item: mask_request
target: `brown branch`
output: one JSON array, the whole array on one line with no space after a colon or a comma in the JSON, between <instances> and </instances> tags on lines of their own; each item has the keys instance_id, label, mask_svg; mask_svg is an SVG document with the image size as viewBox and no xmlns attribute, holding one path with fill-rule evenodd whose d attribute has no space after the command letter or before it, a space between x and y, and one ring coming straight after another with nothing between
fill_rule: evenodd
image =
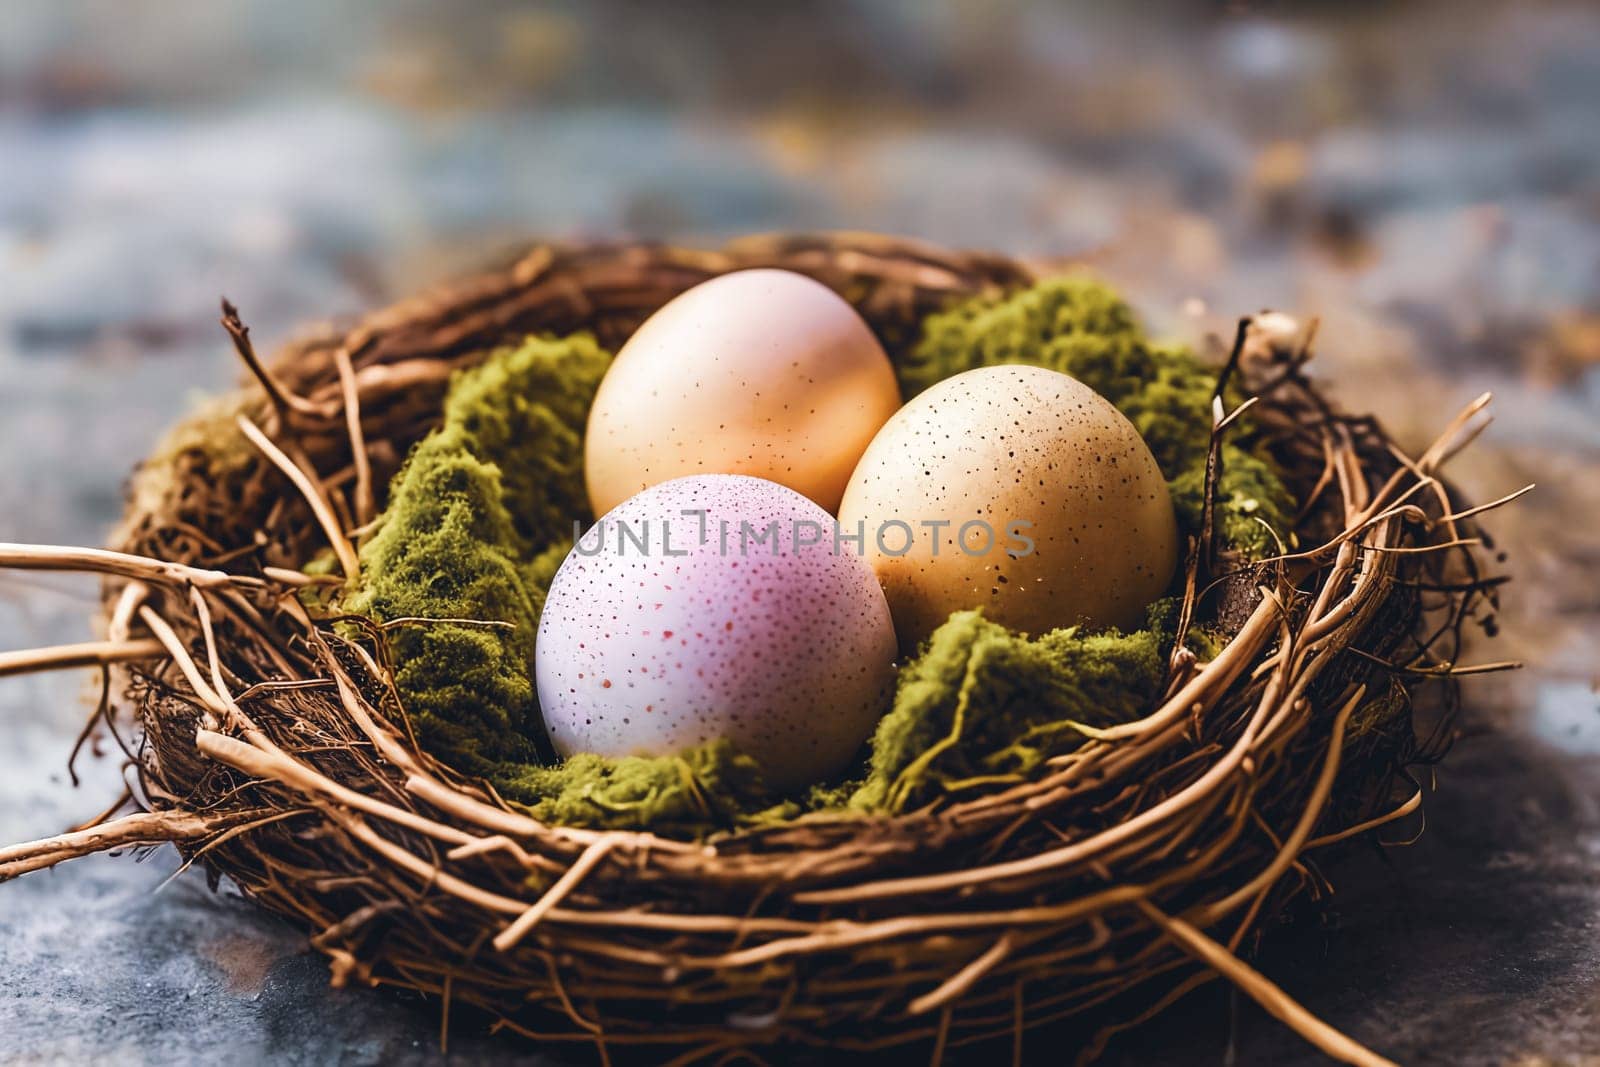
<instances>
[{"instance_id":1,"label":"brown branch","mask_svg":"<svg viewBox=\"0 0 1600 1067\"><path fill-rule=\"evenodd\" d=\"M1276 1018L1288 1025L1308 1041L1331 1058L1360 1067L1398 1067L1393 1062L1374 1053L1317 1018L1273 983L1221 945L1187 922L1167 915L1150 903L1141 901L1137 906L1146 917L1162 929L1173 942L1228 979Z\"/></svg>"},{"instance_id":2,"label":"brown branch","mask_svg":"<svg viewBox=\"0 0 1600 1067\"><path fill-rule=\"evenodd\" d=\"M494 948L502 952L510 950L529 934L542 918L548 914L603 861L618 841L612 837L604 837L591 844L562 876L533 904L493 939Z\"/></svg>"},{"instance_id":3,"label":"brown branch","mask_svg":"<svg viewBox=\"0 0 1600 1067\"><path fill-rule=\"evenodd\" d=\"M246 436L296 487L307 502L339 560L345 576L353 581L359 574L359 562L354 548L344 533L326 497L310 475L293 461L244 415L240 414L235 418L237 423Z\"/></svg>"},{"instance_id":4,"label":"brown branch","mask_svg":"<svg viewBox=\"0 0 1600 1067\"><path fill-rule=\"evenodd\" d=\"M124 641L97 641L4 653L0 653L0 677L87 666L132 662L156 658L164 654L163 646L153 638Z\"/></svg>"},{"instance_id":5,"label":"brown branch","mask_svg":"<svg viewBox=\"0 0 1600 1067\"><path fill-rule=\"evenodd\" d=\"M356 477L355 500L355 519L358 526L364 527L373 522L377 512L371 466L361 422L360 396L349 352L342 346L335 353L334 359L339 374L341 393Z\"/></svg>"},{"instance_id":6,"label":"brown branch","mask_svg":"<svg viewBox=\"0 0 1600 1067\"><path fill-rule=\"evenodd\" d=\"M248 818L248 814L237 811L209 812L156 811L135 813L89 828L0 849L0 882L72 859L114 849L171 843L187 843L197 841Z\"/></svg>"},{"instance_id":7,"label":"brown branch","mask_svg":"<svg viewBox=\"0 0 1600 1067\"><path fill-rule=\"evenodd\" d=\"M260 579L193 567L148 557L100 549L9 543L0 543L0 569L34 570L107 574L169 585L193 584L202 588L215 588L232 586L258 588L264 584Z\"/></svg>"},{"instance_id":8,"label":"brown branch","mask_svg":"<svg viewBox=\"0 0 1600 1067\"><path fill-rule=\"evenodd\" d=\"M319 418L327 418L331 413L322 406L311 402L285 389L258 357L249 336L249 330L240 317L237 308L223 297L221 303L222 317L220 321L233 343L236 352L263 388L274 407L282 414L288 411Z\"/></svg>"}]
</instances>

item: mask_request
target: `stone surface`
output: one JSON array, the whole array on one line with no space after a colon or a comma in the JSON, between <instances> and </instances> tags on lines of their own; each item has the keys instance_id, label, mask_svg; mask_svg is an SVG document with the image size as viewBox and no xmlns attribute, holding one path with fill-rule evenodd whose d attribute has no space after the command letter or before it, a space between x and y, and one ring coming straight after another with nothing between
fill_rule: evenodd
<instances>
[{"instance_id":1,"label":"stone surface","mask_svg":"<svg viewBox=\"0 0 1600 1067\"><path fill-rule=\"evenodd\" d=\"M353 312L455 270L495 246L532 234L637 234L708 240L748 230L853 226L1085 261L1125 288L1161 331L1198 340L1265 304L1323 318L1319 362L1349 407L1377 410L1406 442L1421 446L1467 398L1493 387L1500 420L1455 474L1481 500L1538 480L1542 488L1494 524L1519 581L1507 602L1503 640L1473 656L1526 659L1528 671L1473 682L1463 738L1428 801L1428 830L1412 848L1360 850L1331 870L1338 889L1323 923L1280 929L1266 941L1258 965L1310 1010L1403 1062L1477 1064L1600 1053L1600 712L1594 663L1600 646L1600 304L1600 15L1578 4L1313 7L1293 18L1168 3L1160 20L1042 4L785 4L777 15L695 3L671 16L652 5L484 6L465 17L409 1L362 13L339 5L233 0L153 9L12 3L0 22L0 540L96 544L116 517L124 473L165 424L236 375L214 312L223 291L240 304L264 344L308 320ZM440 1059L434 1010L388 994L326 990L326 967L293 931L156 857L99 857L0 887L0 1060L45 1061L434 1062ZM84 758L73 790L63 765L86 709L88 679L71 674L0 681L0 842L44 835L96 812L117 789L117 760ZM1109 1052L1112 1062L1318 1062L1305 1045L1255 1007L1214 984ZM0 575L0 649L84 639L93 588L79 579ZM533 1054L458 1030L453 1053L507 1063Z\"/></svg>"}]
</instances>

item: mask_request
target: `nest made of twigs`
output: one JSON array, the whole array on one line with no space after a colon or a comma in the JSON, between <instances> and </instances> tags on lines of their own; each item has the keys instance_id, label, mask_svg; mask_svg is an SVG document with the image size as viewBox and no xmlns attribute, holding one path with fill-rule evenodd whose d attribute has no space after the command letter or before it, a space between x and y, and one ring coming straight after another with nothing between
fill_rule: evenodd
<instances>
[{"instance_id":1,"label":"nest made of twigs","mask_svg":"<svg viewBox=\"0 0 1600 1067\"><path fill-rule=\"evenodd\" d=\"M353 641L303 607L304 562L331 544L347 574L357 565L352 541L410 446L436 422L449 375L509 338L586 329L613 348L668 298L719 272L776 265L816 277L852 301L894 355L912 342L923 316L963 296L1023 287L1035 273L1017 261L866 235L749 239L712 252L649 246L537 247L505 268L306 338L263 367L232 308L223 320L256 381L208 419L236 419L254 448L225 462L201 447L176 447L145 467L110 552L3 546L0 565L100 571L108 576L105 641L0 658L0 672L100 663L108 697L96 715L136 724L137 811L0 853L0 880L93 851L167 843L305 928L332 963L333 981L396 985L484 1010L499 1027L542 1039L589 1043L602 1059L633 1045L693 1057L805 1045L867 1049L923 1042L937 1058L957 1047L997 1038L1021 1058L1027 1028L1072 1016L1089 1021L1084 1055L1212 977L1224 975L1334 1057L1381 1062L1297 1006L1235 955L1294 896L1328 891L1312 860L1315 850L1410 814L1422 800L1405 767L1440 755L1448 735L1464 623L1492 608L1496 582L1481 573L1470 516L1436 476L1440 465L1475 433L1476 404L1415 460L1398 450L1374 420L1338 414L1304 375L1305 347L1235 345L1228 365L1301 503L1298 551L1230 575L1204 535L1190 545L1183 618L1206 617L1233 632L1212 662L1175 654L1167 699L1144 718L1103 731L1028 783L894 817L819 816L699 842L540 824L426 754L411 737L387 667L381 627ZM1413 731L1412 703L1424 686L1439 714L1424 738Z\"/></svg>"}]
</instances>

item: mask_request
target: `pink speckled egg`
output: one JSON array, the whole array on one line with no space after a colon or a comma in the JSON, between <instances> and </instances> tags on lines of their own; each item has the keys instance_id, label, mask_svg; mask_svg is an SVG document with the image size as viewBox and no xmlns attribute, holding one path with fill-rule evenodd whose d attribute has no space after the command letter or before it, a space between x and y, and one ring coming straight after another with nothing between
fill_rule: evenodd
<instances>
[{"instance_id":1,"label":"pink speckled egg","mask_svg":"<svg viewBox=\"0 0 1600 1067\"><path fill-rule=\"evenodd\" d=\"M655 485L616 506L580 539L555 576L541 617L535 656L537 691L546 728L559 754L591 752L609 756L670 754L725 737L761 763L769 785L790 791L842 771L886 710L893 684L896 641L887 603L872 571L850 544L836 544L834 520L821 507L789 488L753 476L714 474L682 477Z\"/></svg>"}]
</instances>

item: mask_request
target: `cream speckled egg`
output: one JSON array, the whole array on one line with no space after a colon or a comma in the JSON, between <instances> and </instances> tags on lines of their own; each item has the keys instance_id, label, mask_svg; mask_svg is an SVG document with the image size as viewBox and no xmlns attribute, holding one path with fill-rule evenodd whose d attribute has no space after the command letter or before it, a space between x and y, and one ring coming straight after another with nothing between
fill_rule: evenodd
<instances>
[{"instance_id":1,"label":"cream speckled egg","mask_svg":"<svg viewBox=\"0 0 1600 1067\"><path fill-rule=\"evenodd\" d=\"M787 791L842 771L884 712L892 690L896 644L888 606L870 567L853 552L835 553L832 516L791 489L748 476L698 474L657 484L607 513L577 544L555 576L541 617L535 653L536 683L543 718L554 746L564 756L586 751L610 756L670 754L721 737L760 761L769 784Z\"/></svg>"},{"instance_id":2,"label":"cream speckled egg","mask_svg":"<svg viewBox=\"0 0 1600 1067\"><path fill-rule=\"evenodd\" d=\"M891 363L868 326L845 300L812 278L783 270L755 269L718 276L683 293L654 313L623 346L603 381L590 412L585 443L585 474L593 514L600 515L646 487L675 477L697 473L736 473L765 478L792 488L834 512L851 473L871 437L901 404Z\"/></svg>"},{"instance_id":3,"label":"cream speckled egg","mask_svg":"<svg viewBox=\"0 0 1600 1067\"><path fill-rule=\"evenodd\" d=\"M1011 628L1035 634L1066 625L1137 627L1148 604L1165 591L1177 565L1178 535L1168 486L1140 433L1111 403L1069 375L1030 365L979 368L948 378L916 396L872 440L846 491L838 520L848 534L864 528L864 553L882 582L902 645L911 649L956 610L975 608Z\"/></svg>"}]
</instances>

